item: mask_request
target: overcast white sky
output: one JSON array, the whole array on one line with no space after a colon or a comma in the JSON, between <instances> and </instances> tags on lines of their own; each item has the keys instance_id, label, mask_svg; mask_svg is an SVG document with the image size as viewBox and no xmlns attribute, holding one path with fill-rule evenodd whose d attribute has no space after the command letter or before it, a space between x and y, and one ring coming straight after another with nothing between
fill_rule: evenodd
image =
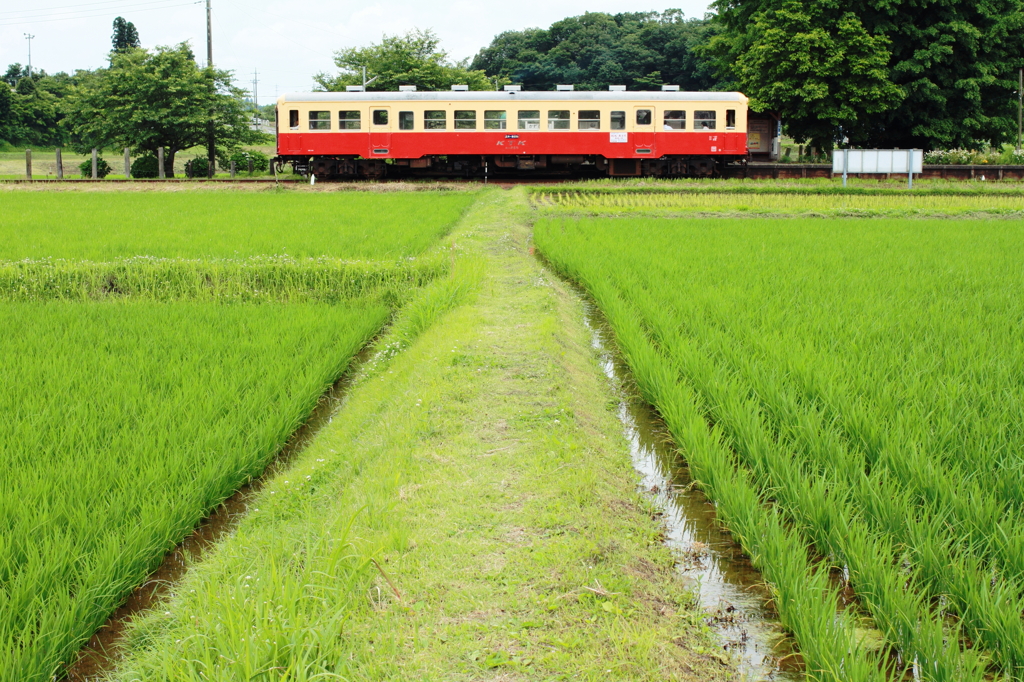
<instances>
[{"instance_id":1,"label":"overcast white sky","mask_svg":"<svg viewBox=\"0 0 1024 682\"><path fill-rule=\"evenodd\" d=\"M259 100L264 104L274 101L277 93L312 89L312 75L318 71L336 72L331 56L336 49L378 42L383 34L403 33L412 28L434 28L453 59L471 57L501 31L548 26L556 20L590 11L618 12L680 8L689 17L701 17L707 9L707 0L664 0L665 6L622 0L516 0L509 2L470 0L393 0L389 2L344 2L336 0L213 0L214 64L234 71L239 86L249 89L254 69L259 71ZM109 49L113 18L122 16L136 25L144 48L190 41L202 63L206 56L205 0L40 0L36 2L0 0L0 69L13 62L28 62L28 43L23 34L31 33L32 66L54 72L104 66Z\"/></svg>"}]
</instances>

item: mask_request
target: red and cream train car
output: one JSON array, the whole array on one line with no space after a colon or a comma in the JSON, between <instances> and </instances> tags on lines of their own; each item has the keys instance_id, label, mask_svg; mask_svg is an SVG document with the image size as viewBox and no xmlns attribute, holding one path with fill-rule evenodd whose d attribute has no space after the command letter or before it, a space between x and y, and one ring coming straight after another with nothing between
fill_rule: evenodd
<instances>
[{"instance_id":1,"label":"red and cream train car","mask_svg":"<svg viewBox=\"0 0 1024 682\"><path fill-rule=\"evenodd\" d=\"M725 164L747 159L747 98L738 92L630 92L619 89L596 92L524 92L513 87L496 93L454 89L449 92L419 92L407 87L399 92L335 92L286 94L278 99L277 164L291 163L297 171L324 177L380 177L396 175L505 175L535 173L607 176L707 176L719 173Z\"/></svg>"}]
</instances>

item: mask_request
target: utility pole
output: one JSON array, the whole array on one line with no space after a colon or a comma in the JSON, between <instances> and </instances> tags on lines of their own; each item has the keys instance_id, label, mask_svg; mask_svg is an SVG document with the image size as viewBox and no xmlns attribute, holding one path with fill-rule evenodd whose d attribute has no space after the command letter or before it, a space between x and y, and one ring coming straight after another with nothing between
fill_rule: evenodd
<instances>
[{"instance_id":1,"label":"utility pole","mask_svg":"<svg viewBox=\"0 0 1024 682\"><path fill-rule=\"evenodd\" d=\"M1022 148L1022 122L1024 122L1024 66L1019 71L1018 104L1018 126L1017 149L1019 153Z\"/></svg>"},{"instance_id":2,"label":"utility pole","mask_svg":"<svg viewBox=\"0 0 1024 682\"><path fill-rule=\"evenodd\" d=\"M27 33L23 34L28 41L28 75L31 79L32 74L31 51L31 40L37 36Z\"/></svg>"},{"instance_id":3,"label":"utility pole","mask_svg":"<svg viewBox=\"0 0 1024 682\"><path fill-rule=\"evenodd\" d=\"M255 122L258 128L260 121L260 113L258 95L258 70L254 69L253 92L253 96L255 111L256 111Z\"/></svg>"},{"instance_id":4,"label":"utility pole","mask_svg":"<svg viewBox=\"0 0 1024 682\"><path fill-rule=\"evenodd\" d=\"M212 35L211 6L211 0L206 0L207 42L207 63L211 73L211 95L215 95L215 84L213 78L213 58ZM212 179L214 171L215 159L215 138L214 129L213 112L211 109L207 128L208 164L208 178Z\"/></svg>"}]
</instances>

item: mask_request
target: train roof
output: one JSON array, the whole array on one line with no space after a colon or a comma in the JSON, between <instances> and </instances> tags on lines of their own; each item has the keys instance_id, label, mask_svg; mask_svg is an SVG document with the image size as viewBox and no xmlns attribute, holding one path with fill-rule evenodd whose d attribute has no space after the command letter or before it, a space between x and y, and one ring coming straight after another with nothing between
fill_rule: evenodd
<instances>
[{"instance_id":1,"label":"train roof","mask_svg":"<svg viewBox=\"0 0 1024 682\"><path fill-rule=\"evenodd\" d=\"M747 103L747 97L738 92L642 91L433 91L410 91L392 92L323 92L287 93L278 98L278 103L298 102L312 102L435 101L597 101L714 101Z\"/></svg>"}]
</instances>

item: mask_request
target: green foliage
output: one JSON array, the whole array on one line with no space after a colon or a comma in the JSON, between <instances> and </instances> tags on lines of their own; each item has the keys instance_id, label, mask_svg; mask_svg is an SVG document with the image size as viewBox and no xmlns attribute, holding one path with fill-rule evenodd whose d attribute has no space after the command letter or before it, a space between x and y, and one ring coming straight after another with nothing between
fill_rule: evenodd
<instances>
[{"instance_id":1,"label":"green foliage","mask_svg":"<svg viewBox=\"0 0 1024 682\"><path fill-rule=\"evenodd\" d=\"M159 258L244 258L262 256L301 258L329 257L353 260L372 259L395 261L419 257L451 230L475 199L476 192L409 192L381 194L370 192L335 192L313 196L297 193L246 193L199 190L173 193L5 192L0 220L0 260L63 258L107 262L139 256ZM75 220L52 220L56 213L76 216Z\"/></svg>"},{"instance_id":2,"label":"green foliage","mask_svg":"<svg viewBox=\"0 0 1024 682\"><path fill-rule=\"evenodd\" d=\"M0 369L0 408L6 416L0 436L4 465L0 478L4 489L18 493L0 496L0 523L4 529L0 568L4 588L0 595L0 678L29 681L50 680L126 596L207 513L240 486L260 474L357 351L383 324L389 312L381 306L304 304L225 305L216 303L128 303L6 303L0 311L0 346L5 350Z\"/></svg>"},{"instance_id":3,"label":"green foliage","mask_svg":"<svg viewBox=\"0 0 1024 682\"><path fill-rule=\"evenodd\" d=\"M110 174L113 170L106 160L101 157L97 157L97 177L101 179ZM92 160L89 158L79 164L80 175L84 178L92 178Z\"/></svg>"},{"instance_id":4,"label":"green foliage","mask_svg":"<svg viewBox=\"0 0 1024 682\"><path fill-rule=\"evenodd\" d=\"M148 154L135 159L132 163L130 169L131 177L141 179L157 178L159 174L159 165L158 158L154 155Z\"/></svg>"},{"instance_id":5,"label":"green foliage","mask_svg":"<svg viewBox=\"0 0 1024 682\"><path fill-rule=\"evenodd\" d=\"M937 0L921 3L869 0L853 5L816 0L756 0L741 3L716 0L721 33L708 44L707 53L716 55L721 73L737 80L738 87L752 97L754 107L778 110L789 133L800 142L808 138L824 149L845 137L857 146L876 147L971 148L982 142L1010 142L1015 129L1016 71L1024 62L1024 0L996 0L987 4L961 0Z\"/></svg>"},{"instance_id":6,"label":"green foliage","mask_svg":"<svg viewBox=\"0 0 1024 682\"><path fill-rule=\"evenodd\" d=\"M862 193L847 190L812 192L751 192L745 187L736 192L621 192L539 191L535 196L538 205L562 212L625 215L643 213L659 215L678 213L785 214L804 213L823 216L852 216L936 215L974 214L1024 216L1024 191L1002 193L937 194L919 188L912 192Z\"/></svg>"},{"instance_id":7,"label":"green foliage","mask_svg":"<svg viewBox=\"0 0 1024 682\"><path fill-rule=\"evenodd\" d=\"M119 16L113 21L112 47L114 52L122 52L127 50L140 48L141 44L138 32L134 24Z\"/></svg>"},{"instance_id":8,"label":"green foliage","mask_svg":"<svg viewBox=\"0 0 1024 682\"><path fill-rule=\"evenodd\" d=\"M0 78L14 89L20 79L30 77L27 66L23 66L18 62L8 65L6 72ZM41 70L36 70L32 75L40 74L40 77L45 75L45 71Z\"/></svg>"},{"instance_id":9,"label":"green foliage","mask_svg":"<svg viewBox=\"0 0 1024 682\"><path fill-rule=\"evenodd\" d=\"M662 12L636 12L616 14L588 13L556 22L547 29L529 29L505 32L495 37L491 44L476 54L471 67L484 70L491 77L506 78L531 90L552 90L557 83L575 84L580 90L604 90L611 84L622 84L632 89L658 89L661 84L676 84L687 90L720 89L721 83L713 74L710 62L696 49L717 32L717 26L708 19L686 19L679 9Z\"/></svg>"},{"instance_id":10,"label":"green foliage","mask_svg":"<svg viewBox=\"0 0 1024 682\"><path fill-rule=\"evenodd\" d=\"M75 149L126 147L153 154L163 146L168 177L172 177L175 154L180 150L206 144L207 128L212 116L215 137L218 143L230 146L258 143L263 136L249 128L248 114L241 100L241 91L233 86L230 72L198 67L187 43L172 47L160 47L154 52L138 49L112 54L111 68L76 89L69 99L66 127L74 133Z\"/></svg>"},{"instance_id":11,"label":"green foliage","mask_svg":"<svg viewBox=\"0 0 1024 682\"><path fill-rule=\"evenodd\" d=\"M207 156L196 156L188 161L188 175L192 178L200 178L209 177L209 164ZM216 166L215 164L214 173L216 170Z\"/></svg>"},{"instance_id":12,"label":"green foliage","mask_svg":"<svg viewBox=\"0 0 1024 682\"><path fill-rule=\"evenodd\" d=\"M218 155L218 162L223 169L229 169L232 161L234 160L237 172L247 172L249 161L252 160L254 173L265 173L269 168L269 157L264 153L256 149L246 150L235 150L229 154Z\"/></svg>"},{"instance_id":13,"label":"green foliage","mask_svg":"<svg viewBox=\"0 0 1024 682\"><path fill-rule=\"evenodd\" d=\"M1022 314L1019 221L682 219L630 220L628 232L619 219L539 220L535 233L536 245L564 274L584 283L610 318L643 393L659 408L692 470L778 595L781 619L793 629L809 670L834 670L835 643L826 631L804 627L822 613L814 603L789 603L788 589L800 587L799 573L781 576L764 522L750 523L752 517L782 518L791 546L806 558L808 546L848 570L850 584L890 645L928 681L988 680L990 662L1014 680L1024 664L1024 561L1017 549L1024 540L1020 462L1005 455L1017 448L1024 394L1012 368L1018 339L1012 334L987 334L984 329L1010 329Z\"/></svg>"},{"instance_id":14,"label":"green foliage","mask_svg":"<svg viewBox=\"0 0 1024 682\"><path fill-rule=\"evenodd\" d=\"M439 40L432 30L413 29L404 35L384 36L381 43L364 48L348 48L336 52L334 62L342 72L336 76L320 73L313 77L319 87L327 91L343 91L347 85L362 85L362 67L366 68L367 78L376 77L375 81L367 86L368 90L397 91L400 85L415 85L419 89L429 91L449 89L451 85L466 84L473 90L494 90L494 85L483 71L468 68L468 60L452 63L447 53L439 48Z\"/></svg>"},{"instance_id":15,"label":"green foliage","mask_svg":"<svg viewBox=\"0 0 1024 682\"><path fill-rule=\"evenodd\" d=\"M824 1L807 3L786 0L780 3L765 3L765 9L747 17L741 41L732 33L726 32L712 40L707 49L728 54L739 88L750 97L752 110L776 110L797 142L809 141L824 149L830 149L837 136L847 135L853 144L863 145L867 135L876 125L872 115L892 108L900 101L902 93L890 80L886 67L890 57L888 39L883 35L870 35L854 12L840 12Z\"/></svg>"},{"instance_id":16,"label":"green foliage","mask_svg":"<svg viewBox=\"0 0 1024 682\"><path fill-rule=\"evenodd\" d=\"M67 132L59 125L64 117L64 99L75 83L83 82L90 76L90 72L80 71L72 76L62 72L49 76L44 70L34 69L30 77L27 68L17 63L9 65L1 80L14 91L0 90L0 138L18 146L46 147L67 145L68 139Z\"/></svg>"},{"instance_id":17,"label":"green foliage","mask_svg":"<svg viewBox=\"0 0 1024 682\"><path fill-rule=\"evenodd\" d=\"M11 123L11 115L15 94L5 82L0 84L0 142L5 142L12 139L13 131Z\"/></svg>"}]
</instances>

